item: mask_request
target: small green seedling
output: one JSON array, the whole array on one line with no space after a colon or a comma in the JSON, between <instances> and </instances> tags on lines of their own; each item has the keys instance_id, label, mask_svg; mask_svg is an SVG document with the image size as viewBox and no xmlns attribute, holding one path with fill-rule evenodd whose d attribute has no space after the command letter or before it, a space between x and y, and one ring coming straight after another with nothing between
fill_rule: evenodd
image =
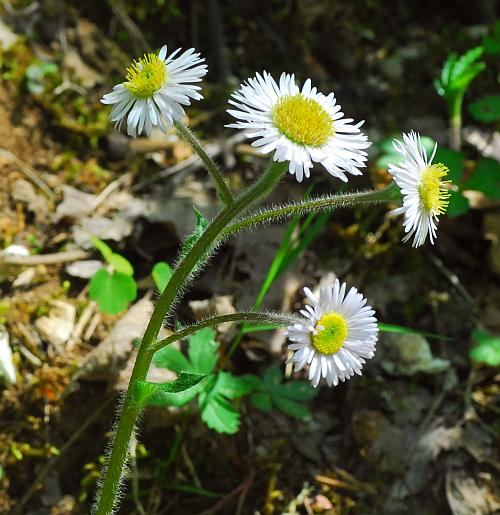
<instances>
[{"instance_id":1,"label":"small green seedling","mask_svg":"<svg viewBox=\"0 0 500 515\"><path fill-rule=\"evenodd\" d=\"M443 65L440 76L434 83L437 93L445 99L447 103L450 121L450 145L453 150L459 150L461 144L462 106L464 94L472 81L477 75L485 69L486 64L478 61L483 54L484 49L481 45L472 49L460 56L454 52L450 54Z\"/></svg>"},{"instance_id":2,"label":"small green seedling","mask_svg":"<svg viewBox=\"0 0 500 515\"><path fill-rule=\"evenodd\" d=\"M48 79L53 79L59 72L59 68L56 64L51 62L37 61L26 68L26 86L29 92L37 95L42 93L48 88Z\"/></svg>"},{"instance_id":3,"label":"small green seedling","mask_svg":"<svg viewBox=\"0 0 500 515\"><path fill-rule=\"evenodd\" d=\"M476 344L469 352L470 358L477 363L485 364L494 367L500 366L500 336L494 336L484 330L477 329L471 334Z\"/></svg>"},{"instance_id":4,"label":"small green seedling","mask_svg":"<svg viewBox=\"0 0 500 515\"><path fill-rule=\"evenodd\" d=\"M92 237L92 242L95 247L101 254L110 269L102 268L95 273L90 282L89 287L89 297L98 303L99 308L102 313L111 314L117 314L125 310L128 306L137 296L137 288L136 283L133 277L134 271L130 262L122 256L113 252L111 248L98 238Z\"/></svg>"}]
</instances>

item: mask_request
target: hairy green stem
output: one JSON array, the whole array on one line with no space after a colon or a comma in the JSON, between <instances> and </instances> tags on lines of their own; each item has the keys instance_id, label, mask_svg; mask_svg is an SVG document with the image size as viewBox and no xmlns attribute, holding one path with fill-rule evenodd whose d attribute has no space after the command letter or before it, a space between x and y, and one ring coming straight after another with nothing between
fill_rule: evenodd
<instances>
[{"instance_id":1,"label":"hairy green stem","mask_svg":"<svg viewBox=\"0 0 500 515\"><path fill-rule=\"evenodd\" d=\"M133 400L133 390L135 382L145 380L154 352L153 346L164 321L180 291L196 266L204 257L218 239L219 235L230 222L258 200L262 198L272 190L288 167L288 163L280 163L272 162L267 170L241 197L221 211L185 256L173 273L166 288L159 299L153 312L140 345L123 404L111 452L95 510L96 515L110 515L113 511L122 476L124 466L127 459L130 440L140 409Z\"/></svg>"},{"instance_id":2,"label":"hairy green stem","mask_svg":"<svg viewBox=\"0 0 500 515\"><path fill-rule=\"evenodd\" d=\"M221 241L230 235L253 226L278 220L296 215L302 215L307 213L332 210L338 208L364 204L395 201L400 198L399 191L395 183L391 183L390 185L381 190L332 195L328 195L285 205L264 210L243 218L225 228L221 235Z\"/></svg>"},{"instance_id":3,"label":"hairy green stem","mask_svg":"<svg viewBox=\"0 0 500 515\"><path fill-rule=\"evenodd\" d=\"M270 312L238 312L224 315L219 315L204 319L184 328L180 329L170 336L157 342L153 347L154 352L164 347L184 338L197 331L203 328L216 326L228 322L245 322L249 324L267 323L281 325L290 325L304 321L296 316Z\"/></svg>"},{"instance_id":4,"label":"hairy green stem","mask_svg":"<svg viewBox=\"0 0 500 515\"><path fill-rule=\"evenodd\" d=\"M234 200L219 168L206 152L200 142L191 130L178 121L174 121L174 124L178 132L183 139L187 141L200 158L203 163L216 182L218 192L222 201L227 205L231 204Z\"/></svg>"}]
</instances>

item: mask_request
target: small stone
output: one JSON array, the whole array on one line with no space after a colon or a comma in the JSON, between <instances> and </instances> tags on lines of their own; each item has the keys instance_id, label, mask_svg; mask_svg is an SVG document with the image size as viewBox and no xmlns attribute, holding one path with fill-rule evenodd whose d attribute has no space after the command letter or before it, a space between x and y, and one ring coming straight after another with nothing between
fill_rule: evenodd
<instances>
[{"instance_id":1,"label":"small stone","mask_svg":"<svg viewBox=\"0 0 500 515\"><path fill-rule=\"evenodd\" d=\"M75 324L76 310L75 306L67 302L58 300L51 301L51 308L48 315L38 318L35 322L35 326L43 339L51 343L56 347L61 347L68 341L73 331Z\"/></svg>"},{"instance_id":2,"label":"small stone","mask_svg":"<svg viewBox=\"0 0 500 515\"><path fill-rule=\"evenodd\" d=\"M100 269L104 266L103 262L96 260L80 260L72 263L66 266L66 271L70 276L85 279L89 279Z\"/></svg>"},{"instance_id":3,"label":"small stone","mask_svg":"<svg viewBox=\"0 0 500 515\"><path fill-rule=\"evenodd\" d=\"M14 366L12 353L9 342L9 334L4 326L0 326L0 378L7 384L12 384L16 383L16 371Z\"/></svg>"},{"instance_id":4,"label":"small stone","mask_svg":"<svg viewBox=\"0 0 500 515\"><path fill-rule=\"evenodd\" d=\"M389 333L382 336L381 341L381 361L380 365L384 371L392 375L399 376L411 376L420 372L432 374L441 372L450 367L450 361L441 359L434 358L427 340L423 336L416 334L393 334Z\"/></svg>"}]
</instances>

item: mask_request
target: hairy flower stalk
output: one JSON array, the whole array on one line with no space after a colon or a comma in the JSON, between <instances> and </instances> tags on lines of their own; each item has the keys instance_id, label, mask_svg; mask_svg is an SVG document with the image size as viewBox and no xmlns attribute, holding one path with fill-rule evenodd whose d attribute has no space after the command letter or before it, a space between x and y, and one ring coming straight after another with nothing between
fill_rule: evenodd
<instances>
[{"instance_id":1,"label":"hairy flower stalk","mask_svg":"<svg viewBox=\"0 0 500 515\"><path fill-rule=\"evenodd\" d=\"M223 202L227 205L233 202L233 198L219 168L206 152L199 141L189 128L185 127L180 121L174 121L174 124L181 137L190 144L190 145L198 155L206 168L215 180L217 186L217 190Z\"/></svg>"},{"instance_id":2,"label":"hairy flower stalk","mask_svg":"<svg viewBox=\"0 0 500 515\"><path fill-rule=\"evenodd\" d=\"M208 318L197 322L192 325L184 327L165 339L158 341L153 347L153 351L155 352L168 345L185 338L191 334L205 327L213 327L230 322L244 322L248 324L259 324L264 323L284 326L303 322L302 318L291 315L287 315L282 313L266 312L238 312L224 315L220 315Z\"/></svg>"},{"instance_id":3,"label":"hairy flower stalk","mask_svg":"<svg viewBox=\"0 0 500 515\"><path fill-rule=\"evenodd\" d=\"M328 195L261 210L257 212L244 217L225 228L220 237L221 241L235 233L258 225L269 223L298 215L303 215L316 212L329 211L334 209L359 205L377 203L398 201L400 197L398 189L394 183L392 183L384 189L363 192L332 195Z\"/></svg>"}]
</instances>

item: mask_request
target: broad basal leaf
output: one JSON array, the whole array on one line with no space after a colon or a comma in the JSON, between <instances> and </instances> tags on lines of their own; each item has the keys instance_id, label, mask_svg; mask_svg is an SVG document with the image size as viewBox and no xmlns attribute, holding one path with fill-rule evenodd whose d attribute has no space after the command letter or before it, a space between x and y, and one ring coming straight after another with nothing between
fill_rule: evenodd
<instances>
[{"instance_id":1,"label":"broad basal leaf","mask_svg":"<svg viewBox=\"0 0 500 515\"><path fill-rule=\"evenodd\" d=\"M463 196L460 191L450 191L449 203L446 211L446 215L452 217L459 216L466 213L469 209L469 200Z\"/></svg>"},{"instance_id":2,"label":"broad basal leaf","mask_svg":"<svg viewBox=\"0 0 500 515\"><path fill-rule=\"evenodd\" d=\"M486 53L493 54L500 54L500 20L497 20L492 27L489 35L484 38L483 42L483 46Z\"/></svg>"},{"instance_id":3,"label":"broad basal leaf","mask_svg":"<svg viewBox=\"0 0 500 515\"><path fill-rule=\"evenodd\" d=\"M153 359L156 366L167 369L179 374L179 373L184 372L195 373L195 370L192 364L182 352L169 345L164 347L155 353Z\"/></svg>"},{"instance_id":4,"label":"broad basal leaf","mask_svg":"<svg viewBox=\"0 0 500 515\"><path fill-rule=\"evenodd\" d=\"M442 163L448 167L449 171L446 180L450 180L454 185L461 186L464 162L464 155L460 152L452 150L446 147L441 146L437 148L433 163Z\"/></svg>"},{"instance_id":5,"label":"broad basal leaf","mask_svg":"<svg viewBox=\"0 0 500 515\"><path fill-rule=\"evenodd\" d=\"M464 185L464 189L468 189L480 191L490 198L500 199L500 164L496 160L484 158L479 161L473 175Z\"/></svg>"},{"instance_id":6,"label":"broad basal leaf","mask_svg":"<svg viewBox=\"0 0 500 515\"><path fill-rule=\"evenodd\" d=\"M89 287L89 297L98 303L101 312L109 314L117 314L123 311L127 308L129 303L136 299L137 289L134 279L128 275L117 272L111 274L105 269L100 269L95 273L90 282Z\"/></svg>"},{"instance_id":7,"label":"broad basal leaf","mask_svg":"<svg viewBox=\"0 0 500 515\"><path fill-rule=\"evenodd\" d=\"M200 330L193 334L189 339L188 354L194 370L198 373L205 374L209 374L214 369L218 359L217 348L218 350L219 344L215 340L215 333L214 329L208 327Z\"/></svg>"},{"instance_id":8,"label":"broad basal leaf","mask_svg":"<svg viewBox=\"0 0 500 515\"><path fill-rule=\"evenodd\" d=\"M486 123L492 123L500 121L500 95L493 95L476 100L469 105L469 111L476 120Z\"/></svg>"}]
</instances>

